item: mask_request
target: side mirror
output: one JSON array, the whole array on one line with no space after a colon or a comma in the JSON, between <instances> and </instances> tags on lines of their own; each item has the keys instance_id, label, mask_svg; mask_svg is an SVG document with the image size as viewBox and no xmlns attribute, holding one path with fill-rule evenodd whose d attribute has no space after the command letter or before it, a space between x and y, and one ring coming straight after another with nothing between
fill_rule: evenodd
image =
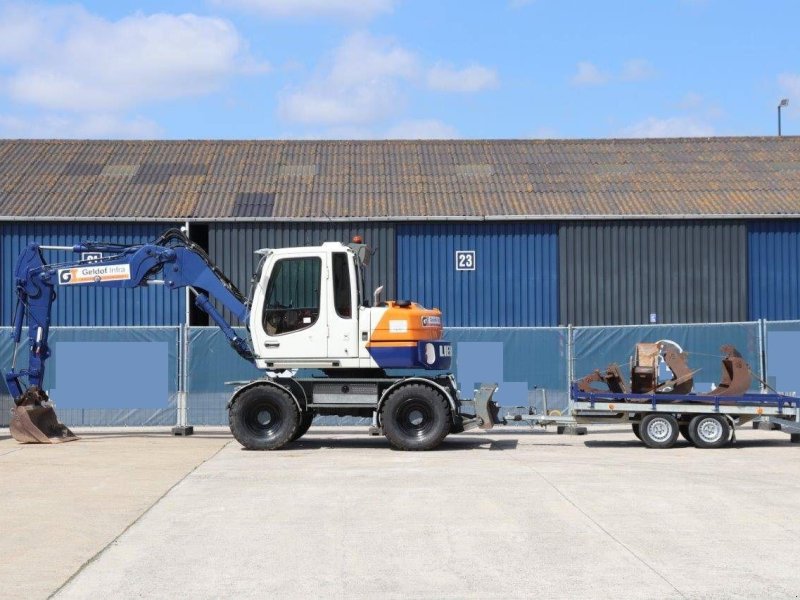
<instances>
[{"instance_id":1,"label":"side mirror","mask_svg":"<svg viewBox=\"0 0 800 600\"><path fill-rule=\"evenodd\" d=\"M380 296L384 290L384 286L382 285L375 289L373 296L374 301L373 305L376 306L378 305Z\"/></svg>"}]
</instances>

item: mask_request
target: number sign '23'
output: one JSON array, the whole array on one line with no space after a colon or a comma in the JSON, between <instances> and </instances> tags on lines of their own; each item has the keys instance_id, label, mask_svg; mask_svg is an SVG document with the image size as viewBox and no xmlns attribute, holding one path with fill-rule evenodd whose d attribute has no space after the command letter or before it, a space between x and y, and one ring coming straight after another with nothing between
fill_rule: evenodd
<instances>
[{"instance_id":1,"label":"number sign '23'","mask_svg":"<svg viewBox=\"0 0 800 600\"><path fill-rule=\"evenodd\" d=\"M472 271L476 269L476 252L473 250L459 250L455 252L456 266L456 271Z\"/></svg>"}]
</instances>

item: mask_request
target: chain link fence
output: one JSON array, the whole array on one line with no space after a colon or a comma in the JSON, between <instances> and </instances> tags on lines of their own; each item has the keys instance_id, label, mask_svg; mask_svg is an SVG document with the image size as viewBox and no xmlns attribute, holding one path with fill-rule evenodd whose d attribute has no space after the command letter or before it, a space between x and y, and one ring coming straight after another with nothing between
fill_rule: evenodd
<instances>
[{"instance_id":1,"label":"chain link fence","mask_svg":"<svg viewBox=\"0 0 800 600\"><path fill-rule=\"evenodd\" d=\"M732 344L741 352L755 374L752 391L765 387L791 394L800 389L800 369L796 368L796 348L800 346L800 321L738 323L536 328L447 328L445 335L454 345L453 369L463 397L472 397L472 390L481 382L497 382L499 387L496 397L505 410L527 410L531 405L537 412L568 409L569 381L615 362L625 368L638 341L672 340L688 352L698 392L707 390L720 379L721 345ZM251 381L264 375L254 367L239 358L216 327L57 327L52 329L53 356L48 362L44 386L55 403L60 420L70 426L173 425L177 422L193 425L228 425L226 404L237 382ZM0 367L5 370L13 363L15 352L9 328L1 328ZM0 395L0 426L7 426L12 402L4 386ZM18 369L28 364L25 343L15 350ZM361 420L326 417L324 423L355 423Z\"/></svg>"}]
</instances>

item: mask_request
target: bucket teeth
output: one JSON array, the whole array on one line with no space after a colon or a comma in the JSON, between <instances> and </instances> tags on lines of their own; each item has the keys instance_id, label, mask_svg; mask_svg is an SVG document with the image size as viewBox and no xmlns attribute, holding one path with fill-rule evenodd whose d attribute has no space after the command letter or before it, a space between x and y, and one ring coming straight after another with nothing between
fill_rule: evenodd
<instances>
[{"instance_id":1,"label":"bucket teeth","mask_svg":"<svg viewBox=\"0 0 800 600\"><path fill-rule=\"evenodd\" d=\"M67 427L59 422L53 408L45 405L37 406L18 406L13 409L10 427L10 433L15 440L22 443L58 443L77 440L77 436Z\"/></svg>"}]
</instances>

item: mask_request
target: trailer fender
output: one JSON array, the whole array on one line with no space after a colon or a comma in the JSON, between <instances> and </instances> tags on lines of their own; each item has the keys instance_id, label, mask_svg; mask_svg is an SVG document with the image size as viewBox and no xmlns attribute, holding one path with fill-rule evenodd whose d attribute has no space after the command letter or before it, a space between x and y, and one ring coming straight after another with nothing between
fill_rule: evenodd
<instances>
[{"instance_id":1,"label":"trailer fender","mask_svg":"<svg viewBox=\"0 0 800 600\"><path fill-rule=\"evenodd\" d=\"M291 390L289 385L284 385L277 382L272 379L260 379L249 383L235 390L226 406L229 412L239 394L250 388L258 386L269 386L277 388L287 393L292 398L301 414L304 412L307 405L307 399L304 392L299 384L290 379L284 380L288 383L294 383L302 394L303 401L301 403L296 394Z\"/></svg>"},{"instance_id":2,"label":"trailer fender","mask_svg":"<svg viewBox=\"0 0 800 600\"><path fill-rule=\"evenodd\" d=\"M451 417L454 421L458 414L457 405L452 395L448 389L432 380L421 377L409 377L396 382L390 386L384 391L379 399L375 409L376 420L378 421L377 425L380 426L380 411L383 404L390 393L401 386L411 383L418 383L429 386L442 393L449 403L452 413Z\"/></svg>"}]
</instances>

